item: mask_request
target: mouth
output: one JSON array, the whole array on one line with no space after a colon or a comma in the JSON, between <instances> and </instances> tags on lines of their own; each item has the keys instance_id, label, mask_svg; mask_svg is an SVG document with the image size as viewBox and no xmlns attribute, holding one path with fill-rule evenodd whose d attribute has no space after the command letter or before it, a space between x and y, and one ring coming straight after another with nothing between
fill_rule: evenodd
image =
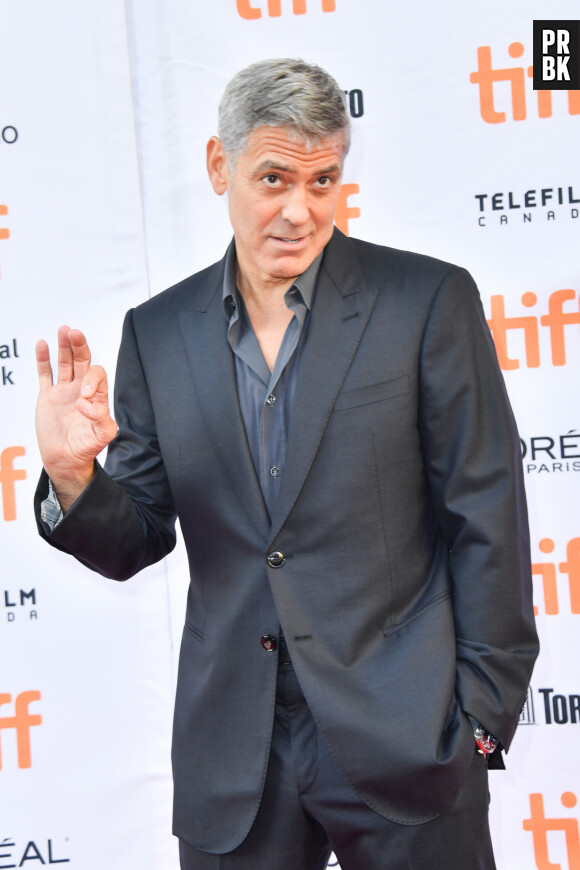
<instances>
[{"instance_id":1,"label":"mouth","mask_svg":"<svg viewBox=\"0 0 580 870\"><path fill-rule=\"evenodd\" d=\"M304 241L306 237L291 238L287 237L273 237L274 240L285 245L297 246Z\"/></svg>"}]
</instances>

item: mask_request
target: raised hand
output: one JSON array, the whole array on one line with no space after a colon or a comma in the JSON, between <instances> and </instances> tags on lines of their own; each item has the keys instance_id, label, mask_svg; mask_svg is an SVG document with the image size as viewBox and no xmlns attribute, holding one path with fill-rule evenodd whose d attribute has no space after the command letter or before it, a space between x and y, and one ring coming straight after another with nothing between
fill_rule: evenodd
<instances>
[{"instance_id":1,"label":"raised hand","mask_svg":"<svg viewBox=\"0 0 580 870\"><path fill-rule=\"evenodd\" d=\"M78 330L63 326L58 330L58 372L57 383L53 383L53 375L47 342L40 340L36 347L37 368L40 384L36 415L37 438L44 467L52 482L64 512L68 509L90 481L94 473L94 459L117 434L117 426L109 413L107 375L102 366L91 366L91 355L85 336Z\"/></svg>"}]
</instances>

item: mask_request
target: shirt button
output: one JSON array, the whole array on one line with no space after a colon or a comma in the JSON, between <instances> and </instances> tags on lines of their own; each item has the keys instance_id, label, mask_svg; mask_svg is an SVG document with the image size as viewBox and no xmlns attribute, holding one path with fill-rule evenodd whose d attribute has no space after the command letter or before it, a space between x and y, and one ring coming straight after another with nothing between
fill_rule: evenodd
<instances>
[{"instance_id":1,"label":"shirt button","mask_svg":"<svg viewBox=\"0 0 580 870\"><path fill-rule=\"evenodd\" d=\"M280 474L280 468L277 466L272 466L271 470L270 468L270 473L272 477L277 478Z\"/></svg>"},{"instance_id":2,"label":"shirt button","mask_svg":"<svg viewBox=\"0 0 580 870\"><path fill-rule=\"evenodd\" d=\"M267 557L267 561L269 566L273 568L278 568L282 566L285 562L285 558L284 554L280 551L272 551Z\"/></svg>"},{"instance_id":3,"label":"shirt button","mask_svg":"<svg viewBox=\"0 0 580 870\"><path fill-rule=\"evenodd\" d=\"M277 399L275 395L271 393L266 400L266 402L269 406L273 406L276 403Z\"/></svg>"},{"instance_id":4,"label":"shirt button","mask_svg":"<svg viewBox=\"0 0 580 870\"><path fill-rule=\"evenodd\" d=\"M271 651L275 651L277 647L277 643L275 637L270 634L263 634L261 638L261 644L264 649L269 652Z\"/></svg>"}]
</instances>

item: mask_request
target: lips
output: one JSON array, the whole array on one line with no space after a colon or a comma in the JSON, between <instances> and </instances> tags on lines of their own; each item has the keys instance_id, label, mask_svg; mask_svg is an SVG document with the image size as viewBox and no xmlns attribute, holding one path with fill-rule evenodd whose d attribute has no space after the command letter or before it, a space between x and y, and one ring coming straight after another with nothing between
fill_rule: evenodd
<instances>
[{"instance_id":1,"label":"lips","mask_svg":"<svg viewBox=\"0 0 580 870\"><path fill-rule=\"evenodd\" d=\"M270 243L273 247L273 250L278 252L278 255L302 254L312 242L311 234L307 233L298 237L281 235L270 235Z\"/></svg>"}]
</instances>

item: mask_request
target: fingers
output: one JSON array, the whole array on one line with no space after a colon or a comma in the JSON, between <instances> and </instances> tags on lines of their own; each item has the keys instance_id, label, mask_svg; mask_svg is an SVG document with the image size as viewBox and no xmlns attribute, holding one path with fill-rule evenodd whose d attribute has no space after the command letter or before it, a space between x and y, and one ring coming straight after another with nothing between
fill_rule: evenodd
<instances>
[{"instance_id":1,"label":"fingers","mask_svg":"<svg viewBox=\"0 0 580 870\"><path fill-rule=\"evenodd\" d=\"M91 366L91 355L86 339L81 331L64 325L58 329L58 384L70 384L73 380L80 381L80 397L77 403L78 409L89 419L94 422L103 422L110 418L108 402L108 387L106 371L100 366ZM45 340L39 340L36 346L37 369L39 377L41 391L53 386L53 376L48 345ZM116 431L116 425L111 421L114 426Z\"/></svg>"},{"instance_id":2,"label":"fingers","mask_svg":"<svg viewBox=\"0 0 580 870\"><path fill-rule=\"evenodd\" d=\"M73 381L73 373L72 350L68 336L71 328L63 324L58 330L58 360L57 381L60 383Z\"/></svg>"},{"instance_id":3,"label":"fingers","mask_svg":"<svg viewBox=\"0 0 580 870\"><path fill-rule=\"evenodd\" d=\"M94 365L88 370L83 379L81 390L81 398L85 400L98 402L99 404L108 403L108 385L106 372L102 366L98 365Z\"/></svg>"},{"instance_id":4,"label":"fingers","mask_svg":"<svg viewBox=\"0 0 580 870\"><path fill-rule=\"evenodd\" d=\"M75 379L82 379L90 368L91 358L90 350L85 337L81 331L67 326L61 326L58 331L58 383L69 383Z\"/></svg>"},{"instance_id":5,"label":"fingers","mask_svg":"<svg viewBox=\"0 0 580 870\"><path fill-rule=\"evenodd\" d=\"M90 351L85 337L81 331L62 325L58 331L58 368L57 379L58 383L69 383L76 379L83 379L90 367L91 359ZM45 340L40 340L36 346L37 369L39 377L41 389L45 389L53 384L53 375L48 346Z\"/></svg>"},{"instance_id":6,"label":"fingers","mask_svg":"<svg viewBox=\"0 0 580 870\"><path fill-rule=\"evenodd\" d=\"M108 400L108 385L106 371L100 366L92 366L85 376L81 390L81 396L77 401L77 406L81 413L94 424L95 433L103 446L108 443L116 436L118 429L117 425L110 415Z\"/></svg>"},{"instance_id":7,"label":"fingers","mask_svg":"<svg viewBox=\"0 0 580 870\"><path fill-rule=\"evenodd\" d=\"M52 386L53 382L53 376L48 345L45 340L39 340L36 345L36 353L37 369L41 391Z\"/></svg>"}]
</instances>

